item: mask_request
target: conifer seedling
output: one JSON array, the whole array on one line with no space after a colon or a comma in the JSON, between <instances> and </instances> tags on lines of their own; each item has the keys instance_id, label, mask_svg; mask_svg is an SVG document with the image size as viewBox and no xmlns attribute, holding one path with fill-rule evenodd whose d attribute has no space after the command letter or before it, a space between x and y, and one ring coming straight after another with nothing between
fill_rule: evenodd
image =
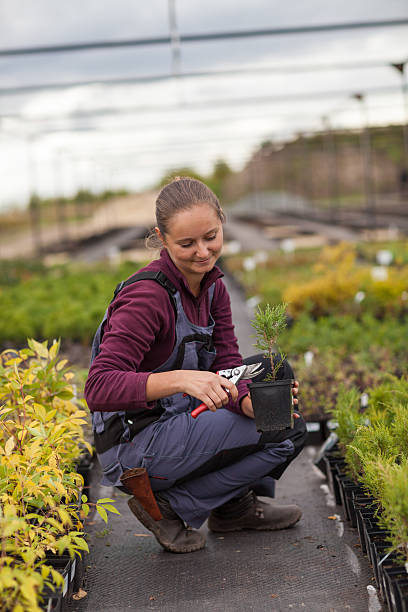
<instances>
[{"instance_id":1,"label":"conifer seedling","mask_svg":"<svg viewBox=\"0 0 408 612\"><path fill-rule=\"evenodd\" d=\"M256 340L254 346L264 352L266 357L270 360L271 368L271 374L268 374L265 380L275 381L278 372L286 356L280 352L277 345L280 335L287 325L286 311L287 307L287 303L281 303L273 306L269 304L263 309L259 306L252 322L252 325L255 331L255 336ZM278 362L274 361L273 355L276 351L280 354L280 358Z\"/></svg>"}]
</instances>

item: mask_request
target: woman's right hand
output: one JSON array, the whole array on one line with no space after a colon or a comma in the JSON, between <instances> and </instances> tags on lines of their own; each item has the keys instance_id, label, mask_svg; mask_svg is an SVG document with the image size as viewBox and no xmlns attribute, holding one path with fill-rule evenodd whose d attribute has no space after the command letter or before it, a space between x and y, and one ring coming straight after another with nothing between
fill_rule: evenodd
<instances>
[{"instance_id":1,"label":"woman's right hand","mask_svg":"<svg viewBox=\"0 0 408 612\"><path fill-rule=\"evenodd\" d=\"M238 391L236 386L231 381L212 372L195 370L174 370L166 372L152 373L148 376L146 383L146 400L149 402L180 392L192 396L208 406L211 412L226 405L231 397L235 402L238 397Z\"/></svg>"},{"instance_id":2,"label":"woman's right hand","mask_svg":"<svg viewBox=\"0 0 408 612\"><path fill-rule=\"evenodd\" d=\"M215 411L228 403L231 397L235 402L238 397L238 390L234 383L223 377L211 372L206 371L182 370L180 372L182 392L196 398L206 405L211 411Z\"/></svg>"}]
</instances>

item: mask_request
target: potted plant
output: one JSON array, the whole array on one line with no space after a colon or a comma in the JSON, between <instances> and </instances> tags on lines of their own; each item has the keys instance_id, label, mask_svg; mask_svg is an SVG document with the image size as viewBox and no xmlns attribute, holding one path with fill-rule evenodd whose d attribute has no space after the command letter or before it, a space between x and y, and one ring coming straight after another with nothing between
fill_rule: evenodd
<instances>
[{"instance_id":1,"label":"potted plant","mask_svg":"<svg viewBox=\"0 0 408 612\"><path fill-rule=\"evenodd\" d=\"M273 306L267 304L265 308L258 307L252 322L256 338L255 347L263 351L270 364L270 371L262 381L250 383L249 386L257 430L261 432L279 430L293 427L293 412L292 379L277 380L277 376L285 357L276 346L280 335L287 325L286 311L287 303L281 303Z\"/></svg>"}]
</instances>

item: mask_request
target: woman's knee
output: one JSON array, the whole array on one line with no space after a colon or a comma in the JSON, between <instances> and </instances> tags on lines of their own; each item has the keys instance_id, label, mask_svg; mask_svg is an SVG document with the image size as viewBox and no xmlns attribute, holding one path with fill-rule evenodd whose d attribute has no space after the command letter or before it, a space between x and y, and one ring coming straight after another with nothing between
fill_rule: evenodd
<instances>
[{"instance_id":1,"label":"woman's knee","mask_svg":"<svg viewBox=\"0 0 408 612\"><path fill-rule=\"evenodd\" d=\"M291 439L295 446L295 449L299 452L305 445L307 437L307 430L306 423L303 417L299 413L295 413L299 416L296 418L294 418L293 437L289 439Z\"/></svg>"},{"instance_id":2,"label":"woman's knee","mask_svg":"<svg viewBox=\"0 0 408 612\"><path fill-rule=\"evenodd\" d=\"M292 428L287 428L283 430L277 431L263 432L260 440L261 444L276 444L290 439L294 445L296 454L305 446L307 434L306 424L302 416L296 413L297 417L293 419L294 423Z\"/></svg>"}]
</instances>

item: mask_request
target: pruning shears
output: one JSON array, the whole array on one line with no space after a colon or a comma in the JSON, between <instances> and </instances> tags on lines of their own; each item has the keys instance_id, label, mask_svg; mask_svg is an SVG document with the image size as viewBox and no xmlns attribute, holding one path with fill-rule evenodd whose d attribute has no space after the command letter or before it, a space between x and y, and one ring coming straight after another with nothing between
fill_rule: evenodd
<instances>
[{"instance_id":1,"label":"pruning shears","mask_svg":"<svg viewBox=\"0 0 408 612\"><path fill-rule=\"evenodd\" d=\"M242 379L251 379L261 373L264 369L261 362L256 363L248 365L244 365L229 369L222 370L215 372L219 375L229 380L235 384ZM205 403L202 403L191 412L191 416L195 418L204 411L209 409Z\"/></svg>"}]
</instances>

